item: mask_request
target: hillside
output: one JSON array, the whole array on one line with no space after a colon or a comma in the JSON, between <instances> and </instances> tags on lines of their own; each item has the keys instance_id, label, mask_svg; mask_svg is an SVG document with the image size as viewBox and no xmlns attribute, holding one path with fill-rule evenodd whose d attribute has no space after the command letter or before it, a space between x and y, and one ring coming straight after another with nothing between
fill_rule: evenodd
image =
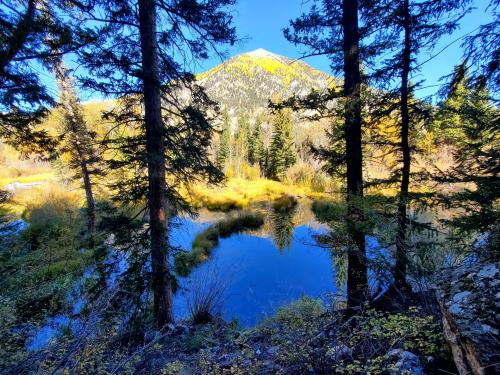
<instances>
[{"instance_id":1,"label":"hillside","mask_svg":"<svg viewBox=\"0 0 500 375\"><path fill-rule=\"evenodd\" d=\"M335 79L329 75L313 68L304 62L290 59L286 57L274 54L263 49L258 49L251 52L240 54L221 64L197 76L199 83L204 87L211 98L221 104L222 109L227 111L231 118L240 117L244 115L252 117L265 111L270 98L275 95L285 98L295 95L305 95L313 89L321 90L335 84Z\"/></svg>"}]
</instances>

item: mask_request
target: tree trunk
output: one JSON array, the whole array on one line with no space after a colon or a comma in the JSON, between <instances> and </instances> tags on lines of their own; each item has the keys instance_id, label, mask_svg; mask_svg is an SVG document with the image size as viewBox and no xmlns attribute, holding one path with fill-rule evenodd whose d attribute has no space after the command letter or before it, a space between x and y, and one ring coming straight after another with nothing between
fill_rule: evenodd
<instances>
[{"instance_id":1,"label":"tree trunk","mask_svg":"<svg viewBox=\"0 0 500 375\"><path fill-rule=\"evenodd\" d=\"M410 33L410 23L409 0L404 0L403 5L404 40L403 61L401 81L401 100L400 104L401 118L401 141L402 163L400 192L398 206L398 225L396 241L396 260L394 274L395 286L399 288L407 288L406 278L407 258L406 252L407 248L406 240L407 222L407 209L409 189L410 167L409 126L409 113L408 102L409 90L408 86L410 67L411 48Z\"/></svg>"},{"instance_id":2,"label":"tree trunk","mask_svg":"<svg viewBox=\"0 0 500 375\"><path fill-rule=\"evenodd\" d=\"M87 208L87 228L90 235L95 234L96 223L95 204L92 185L88 168L89 150L84 150L85 138L88 134L88 130L80 111L79 102L72 82L68 76L64 65L62 59L58 59L54 64L54 70L60 89L60 99L66 113L69 118L67 118L69 128L68 129L72 135L72 146L78 157L86 196Z\"/></svg>"},{"instance_id":3,"label":"tree trunk","mask_svg":"<svg viewBox=\"0 0 500 375\"><path fill-rule=\"evenodd\" d=\"M368 289L364 231L362 225L364 221L362 203L363 195L362 158L361 127L361 80L359 54L358 0L343 0L343 22L344 38L343 42L344 64L344 93L346 101L345 106L345 132L347 167L347 201L348 211L347 224L352 243L348 248L348 264L347 301L348 307L356 307L367 298Z\"/></svg>"},{"instance_id":4,"label":"tree trunk","mask_svg":"<svg viewBox=\"0 0 500 375\"><path fill-rule=\"evenodd\" d=\"M84 186L85 194L86 192L87 209L88 231L91 235L95 234L96 225L95 203L94 199L92 186L88 169L86 160L82 160L81 165L82 174Z\"/></svg>"},{"instance_id":5,"label":"tree trunk","mask_svg":"<svg viewBox=\"0 0 500 375\"><path fill-rule=\"evenodd\" d=\"M164 133L161 112L161 100L156 31L156 6L154 0L139 0L139 24L142 59L144 102L149 190L148 203L150 219L150 228L152 271L152 284L154 299L154 312L156 327L160 328L173 320L172 303L172 293L170 275L170 267L168 259L167 228L167 205L166 198Z\"/></svg>"}]
</instances>

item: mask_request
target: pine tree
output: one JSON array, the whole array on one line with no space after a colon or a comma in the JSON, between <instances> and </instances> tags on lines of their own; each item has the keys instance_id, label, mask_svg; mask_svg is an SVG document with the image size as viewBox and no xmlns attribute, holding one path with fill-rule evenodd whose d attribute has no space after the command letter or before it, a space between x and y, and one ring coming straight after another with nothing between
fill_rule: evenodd
<instances>
[{"instance_id":1,"label":"pine tree","mask_svg":"<svg viewBox=\"0 0 500 375\"><path fill-rule=\"evenodd\" d=\"M291 114L289 110L283 109L277 112L273 119L273 130L271 142L269 150L269 163L267 171L268 177L277 180L283 180L285 174L288 168L296 162L296 159L293 140L291 136L291 129L292 125L291 118Z\"/></svg>"},{"instance_id":2,"label":"pine tree","mask_svg":"<svg viewBox=\"0 0 500 375\"><path fill-rule=\"evenodd\" d=\"M446 98L440 105L433 122L433 131L438 135L435 137L451 146L464 136L461 124L460 108L464 106L466 98L470 94L469 90L470 80L465 64L459 64L454 70L452 81L454 83L447 89Z\"/></svg>"},{"instance_id":3,"label":"pine tree","mask_svg":"<svg viewBox=\"0 0 500 375\"><path fill-rule=\"evenodd\" d=\"M0 137L24 154L34 153L47 157L49 151L53 151L57 143L46 131L36 128L47 115L49 110L55 103L54 96L41 77L44 67L49 66L52 60L79 48L92 40L95 36L81 25L74 13L85 9L81 2L71 2L60 0L48 0L44 1L29 0L12 3L13 6L0 6L0 88Z\"/></svg>"},{"instance_id":4,"label":"pine tree","mask_svg":"<svg viewBox=\"0 0 500 375\"><path fill-rule=\"evenodd\" d=\"M366 11L365 2L356 0L317 0L312 2L309 12L291 22L291 28L285 29L285 37L292 43L306 47L309 55L324 55L329 57L334 73L342 72L344 80L342 92L331 89L324 93L313 93L304 100L300 101L300 108L316 110L319 118L323 117L333 118L332 111L327 104L332 100L342 98L344 105L341 111L343 123L339 130L337 120L332 120L332 131L328 135L331 144L317 150L316 155L327 163L326 169L331 172L340 172L346 179L347 186L346 199L348 207L346 219L350 240L348 247L348 261L347 302L349 307L357 306L368 298L367 269L363 205L363 181L362 120L361 90L362 86L361 63L369 61L377 52L377 48L366 48L363 44L363 37L370 35L370 19L363 24L363 33L360 33L359 19L363 19Z\"/></svg>"},{"instance_id":5,"label":"pine tree","mask_svg":"<svg viewBox=\"0 0 500 375\"><path fill-rule=\"evenodd\" d=\"M83 116L83 109L80 103L74 87L74 84L61 60L54 63L54 69L60 92L60 107L63 113L62 136L63 141L59 151L63 154L68 154L67 162L68 168L73 174L73 179L77 179L81 180L85 192L87 205L86 211L88 222L88 233L91 235L95 233L96 227L96 222L95 203L93 189L93 184L91 180L91 175L102 175L102 171L99 169L98 165L100 158L94 145L95 141L95 134L90 131Z\"/></svg>"},{"instance_id":6,"label":"pine tree","mask_svg":"<svg viewBox=\"0 0 500 375\"><path fill-rule=\"evenodd\" d=\"M236 131L234 137L232 144L233 156L233 161L235 164L236 172L238 175L241 171L242 164L248 162L249 156L249 148L250 128L249 119L245 116L243 116L238 119Z\"/></svg>"},{"instance_id":7,"label":"pine tree","mask_svg":"<svg viewBox=\"0 0 500 375\"><path fill-rule=\"evenodd\" d=\"M249 141L249 163L252 165L258 164L262 171L263 166L264 150L264 146L262 130L262 126L260 123L256 123Z\"/></svg>"},{"instance_id":8,"label":"pine tree","mask_svg":"<svg viewBox=\"0 0 500 375\"><path fill-rule=\"evenodd\" d=\"M486 83L480 80L468 80L465 88L466 94L460 106L447 107L443 109L451 115L459 117L463 136L458 137L453 150L454 163L450 169L436 174L435 179L441 183L461 184L462 188L450 195L440 194L440 202L447 208L458 210L457 214L447 222L456 230L459 238L470 238L471 236L486 235L487 240L480 248L485 250L481 257L497 261L500 257L499 245L500 225L500 208L498 204L500 197L500 137L498 129L500 129L500 111L492 102ZM452 84L450 90L456 86ZM451 90L450 97L454 94Z\"/></svg>"},{"instance_id":9,"label":"pine tree","mask_svg":"<svg viewBox=\"0 0 500 375\"><path fill-rule=\"evenodd\" d=\"M208 154L213 131L213 113L217 114L216 106L196 83L193 75L185 69L193 62L207 58L211 49L219 43L235 43L235 31L231 24L232 17L225 9L234 0L182 1L153 0L105 1L88 1L93 4L90 21L98 40L80 53L80 60L94 76L81 80L85 87L97 90L105 95L121 97L120 106L106 116L127 128L128 132L118 136L108 145L121 155L110 161L110 166L118 176L113 187L118 200L124 203L146 201L149 214L148 245L152 269L151 280L155 325L160 328L173 319L172 294L172 276L170 271L168 234L169 218L179 210L187 207L179 192L181 186L189 188L193 179L202 179L212 182L220 181L224 176L211 162ZM120 172L125 169L134 171L134 175ZM182 61L176 60L179 55L183 56Z\"/></svg>"},{"instance_id":10,"label":"pine tree","mask_svg":"<svg viewBox=\"0 0 500 375\"><path fill-rule=\"evenodd\" d=\"M223 169L228 158L230 154L230 127L229 120L226 113L223 117L222 130L221 128L219 139L219 145L217 150L216 163L219 168Z\"/></svg>"},{"instance_id":11,"label":"pine tree","mask_svg":"<svg viewBox=\"0 0 500 375\"><path fill-rule=\"evenodd\" d=\"M375 117L386 116L394 112L399 124L399 142L391 142L386 139L381 142L387 146L399 157L400 165L385 182L390 183L399 182L399 193L397 207L397 224L395 261L394 272L395 286L399 288L407 288L406 275L408 246L407 242L408 220L408 209L410 202L410 183L412 154L415 150L414 142L409 138L418 123L424 121L429 122L429 109L421 102L412 97L416 87L409 82L422 65L417 63L417 57L422 50L429 50L442 36L450 33L458 27L458 21L467 10L466 6L469 0L423 1L402 0L398 2L388 1L381 1L371 8L369 16L381 31L373 38L383 41L384 50L393 51L394 55L382 62L381 67L373 75L386 85L387 91L380 94L382 100L372 105L378 109L371 114ZM394 81L398 83L391 87Z\"/></svg>"}]
</instances>

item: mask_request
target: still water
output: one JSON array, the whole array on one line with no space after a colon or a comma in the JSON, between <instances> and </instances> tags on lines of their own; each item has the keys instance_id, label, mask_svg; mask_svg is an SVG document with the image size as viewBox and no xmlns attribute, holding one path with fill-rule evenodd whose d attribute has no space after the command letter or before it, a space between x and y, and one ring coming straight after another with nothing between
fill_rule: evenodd
<instances>
[{"instance_id":1,"label":"still water","mask_svg":"<svg viewBox=\"0 0 500 375\"><path fill-rule=\"evenodd\" d=\"M208 260L193 270L188 277L179 279L180 287L174 297L174 312L176 319L189 318L189 305L197 291L208 289L216 283L221 289L219 312L226 320L236 319L243 327L251 327L266 317L274 314L278 308L303 296L318 298L327 303L334 297L342 298L345 294L345 264L338 255L318 243L318 236L328 234L328 228L316 220L308 202L301 202L290 211L276 213L270 208L264 209L265 219L262 228L237 234L221 239ZM82 287L95 271L95 267L90 267L68 295L68 302L72 307L72 314L63 314L47 319L46 324L38 329L25 344L28 350L40 350L67 329L77 334L81 324L78 314L87 301ZM223 218L227 215L202 210L196 218L176 218L169 234L171 245L189 250L196 235ZM367 257L387 264L386 252L374 237L367 237ZM116 259L107 259L116 265L116 271L108 276L106 284L113 284L115 279L128 268L125 258L115 253ZM373 292L383 286L387 269L369 271L370 286Z\"/></svg>"},{"instance_id":2,"label":"still water","mask_svg":"<svg viewBox=\"0 0 500 375\"><path fill-rule=\"evenodd\" d=\"M345 270L329 249L319 245L317 240L318 236L327 234L329 228L317 222L306 203L302 203L286 216L281 212L278 218L268 209L263 228L257 231L235 234L228 238L220 240L219 244L212 252L210 259L194 270L189 278L180 280L181 290L175 295L174 304L176 318L183 318L189 315L188 305L193 292L211 283L224 283L224 290L220 312L226 320L237 319L242 326L253 326L267 316L274 314L278 308L305 295L321 299L327 303L335 296L341 298L345 293ZM203 211L195 221L187 218L178 219L179 226L171 231L171 240L173 244L189 249L196 235L217 220L217 216ZM375 238L367 236L367 247L369 258L383 259L386 253L379 245ZM370 287L375 291L379 287L380 275L370 271Z\"/></svg>"}]
</instances>

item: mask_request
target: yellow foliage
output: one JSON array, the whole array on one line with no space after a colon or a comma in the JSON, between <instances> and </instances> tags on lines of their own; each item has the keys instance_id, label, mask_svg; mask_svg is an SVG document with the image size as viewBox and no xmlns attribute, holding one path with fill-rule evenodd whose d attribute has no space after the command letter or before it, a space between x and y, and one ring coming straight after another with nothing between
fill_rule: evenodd
<instances>
[{"instance_id":1,"label":"yellow foliage","mask_svg":"<svg viewBox=\"0 0 500 375\"><path fill-rule=\"evenodd\" d=\"M280 198L284 195L289 195L297 197L304 197L315 198L328 196L327 194L313 192L308 186L298 186L261 178L250 180L239 178L229 178L224 186L212 187L202 184L195 185L191 188L189 193L186 192L186 197L194 206L201 207L205 207L216 210L226 210L234 208L243 208L255 204L272 201Z\"/></svg>"}]
</instances>

